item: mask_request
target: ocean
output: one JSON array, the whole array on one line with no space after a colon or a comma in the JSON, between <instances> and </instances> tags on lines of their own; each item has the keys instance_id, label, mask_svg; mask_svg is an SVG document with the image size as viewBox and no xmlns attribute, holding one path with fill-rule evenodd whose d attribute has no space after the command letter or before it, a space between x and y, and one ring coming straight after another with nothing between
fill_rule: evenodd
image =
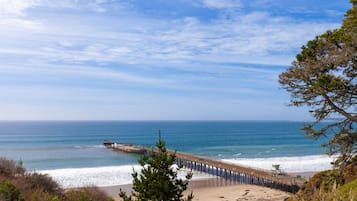
<instances>
[{"instance_id":1,"label":"ocean","mask_svg":"<svg viewBox=\"0 0 357 201\"><path fill-rule=\"evenodd\" d=\"M134 169L139 170L137 162L139 155L117 152L106 149L102 144L103 140L107 140L149 146L154 146L158 136L158 130L161 129L161 138L165 141L168 148L225 161L270 170L273 164L280 164L283 170L289 172L304 172L319 171L331 168L331 158L324 154L326 150L319 145L328 139L313 140L305 138L303 132L299 129L306 123L302 122L276 121L1 121L0 126L0 156L9 158L17 161L21 160L28 171L34 171L49 174L64 187L78 187L88 185L105 186L127 184L131 182L131 174ZM208 175L194 173L194 178L209 177Z\"/></svg>"}]
</instances>

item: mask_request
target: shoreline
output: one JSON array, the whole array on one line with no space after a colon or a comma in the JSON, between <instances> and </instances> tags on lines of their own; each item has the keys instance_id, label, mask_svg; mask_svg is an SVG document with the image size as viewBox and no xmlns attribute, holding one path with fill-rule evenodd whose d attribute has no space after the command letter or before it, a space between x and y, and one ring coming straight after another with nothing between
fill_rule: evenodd
<instances>
[{"instance_id":1,"label":"shoreline","mask_svg":"<svg viewBox=\"0 0 357 201\"><path fill-rule=\"evenodd\" d=\"M242 200L247 201L253 200L276 201L282 201L288 197L292 196L293 194L278 190L266 187L254 185L245 184L241 184L229 181L219 177L213 178L201 179L193 180L189 182L188 190L186 190L184 194L187 195L192 192L194 196L194 201L202 200L207 201L238 201ZM132 188L132 184L125 184L127 185L104 186L99 188L111 196L117 201L121 200L118 195L121 188L125 193L130 193Z\"/></svg>"},{"instance_id":2,"label":"shoreline","mask_svg":"<svg viewBox=\"0 0 357 201\"><path fill-rule=\"evenodd\" d=\"M221 197L228 198L224 194L237 197L231 201L243 200L258 200L260 199L266 201L285 200L279 198L283 197L285 198L293 195L293 194L278 190L267 187L260 186L256 185L244 184L227 180L221 177L212 177L210 178L199 178L190 180L189 184L188 189L185 193L186 195L192 191L195 196L194 200L201 200L212 201L207 196L209 195L215 197ZM116 200L120 200L118 195L121 189L127 193L131 193L132 189L132 184L122 184L118 185L98 186L98 188L102 190L112 197ZM290 175L297 176L307 180L311 177L318 172L291 172ZM220 199L226 201L230 201L230 199ZM66 189L72 189L71 187ZM269 199L265 198L269 196ZM246 196L250 193L248 197Z\"/></svg>"}]
</instances>

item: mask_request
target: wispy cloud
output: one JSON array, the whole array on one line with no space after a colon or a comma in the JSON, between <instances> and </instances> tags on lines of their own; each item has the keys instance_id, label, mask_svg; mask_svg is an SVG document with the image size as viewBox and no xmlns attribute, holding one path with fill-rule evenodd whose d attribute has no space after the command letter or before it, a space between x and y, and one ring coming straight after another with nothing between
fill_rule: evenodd
<instances>
[{"instance_id":1,"label":"wispy cloud","mask_svg":"<svg viewBox=\"0 0 357 201\"><path fill-rule=\"evenodd\" d=\"M171 22L171 26L166 28L166 30L154 30L155 27L142 27L146 30L141 33L132 33L125 31L120 31L112 33L113 37L112 39L106 37L108 33L97 32L96 37L87 36L81 31L77 33L86 36L78 40L74 40L75 36L69 32L58 35L54 33L52 38L64 42L58 43L54 41L46 44L37 51L16 50L21 54L29 53L27 54L49 57L50 60L62 60L65 62L81 62L85 61L108 62L139 63L159 63L163 61L170 63L179 63L196 61L205 62L220 61L273 64L288 65L296 52L296 49L302 45L306 39L311 38L329 28L333 28L339 26L336 24L324 23L300 23L293 20L273 17L266 13L253 13L246 15L237 15L234 19L228 20L218 20L208 24L193 18L187 18ZM40 45L45 38L37 38L34 35L34 40L39 40ZM14 52L14 48L9 48L8 53ZM95 29L86 31L95 32ZM3 48L2 52L7 52Z\"/></svg>"},{"instance_id":2,"label":"wispy cloud","mask_svg":"<svg viewBox=\"0 0 357 201\"><path fill-rule=\"evenodd\" d=\"M38 0L0 0L0 16L3 17L24 16L26 10L37 5L38 5Z\"/></svg>"},{"instance_id":3,"label":"wispy cloud","mask_svg":"<svg viewBox=\"0 0 357 201\"><path fill-rule=\"evenodd\" d=\"M296 2L283 13L278 12L282 5L288 5L282 1L258 0L249 1L243 0L200 0L190 1L184 0L165 2L152 0L149 5L137 0L125 1L91 0L87 1L69 0L58 1L46 0L13 1L0 0L0 74L4 79L0 81L3 86L0 91L8 94L6 103L14 109L29 107L28 111L41 110L44 118L49 117L52 111L68 111L56 118L69 118L71 114L77 118L93 117L84 108L104 118L115 118L115 112L109 112L112 106L118 114L120 110L133 115L127 118L143 119L155 116L153 111L159 111L163 114L156 117L162 118L172 112L171 118L214 118L215 111L221 111L216 117L224 120L224 112L230 118L244 118L235 114L229 110L236 107L246 115L245 108L259 108L269 114L270 110L261 106L269 103L286 115L284 104L286 95L279 90L277 75L289 65L302 44L316 35L340 25L333 20L322 20L323 18L306 18L311 7ZM324 10L318 10L334 19L338 18L340 10L334 5ZM75 110L79 115L70 112L71 105L87 105ZM163 7L170 16L158 15ZM103 105L108 105L106 112L98 112ZM24 93L27 91L36 91L36 93ZM83 87L89 90L76 90ZM43 107L37 102L46 103Z\"/></svg>"},{"instance_id":4,"label":"wispy cloud","mask_svg":"<svg viewBox=\"0 0 357 201\"><path fill-rule=\"evenodd\" d=\"M239 8L243 6L240 0L202 0L203 5L212 8L222 9L231 8Z\"/></svg>"},{"instance_id":5,"label":"wispy cloud","mask_svg":"<svg viewBox=\"0 0 357 201\"><path fill-rule=\"evenodd\" d=\"M0 68L0 73L4 74L26 76L34 76L38 77L45 76L56 76L59 78L63 78L70 77L78 79L87 78L106 80L111 80L125 82L134 83L138 83L146 85L163 85L171 83L166 79L150 78L147 76L142 76L119 71L118 69L114 70L101 67L82 66L53 64L45 64L36 62L31 64L13 64L9 63Z\"/></svg>"},{"instance_id":6,"label":"wispy cloud","mask_svg":"<svg viewBox=\"0 0 357 201\"><path fill-rule=\"evenodd\" d=\"M71 63L78 63L90 61L99 62L143 63L160 63L164 61L170 63L205 62L235 62L289 65L298 48L307 40L327 29L336 28L338 24L328 23L299 21L287 16L275 16L267 12L251 12L247 13L235 12L230 14L229 18L219 18L206 22L194 17L184 17L176 19L145 19L138 17L129 19L131 24L125 23L128 19L109 19L101 16L88 18L79 16L76 23L69 17L57 18L49 18L45 20L36 19L14 19L0 22L0 26L7 30L4 40L16 40L16 35L20 30L23 34L17 38L26 36L41 45L30 51L28 49L22 50L23 47L16 47L1 48L3 53L9 53L29 54L43 58ZM241 5L241 1L226 1L204 0L203 4L221 8ZM61 7L77 8L80 4L76 1L63 1ZM19 13L38 4L40 2L20 6ZM107 3L106 1L92 1L88 4L100 6ZM141 27L134 28L130 25L137 24ZM43 0L42 6L50 4ZM57 24L52 23L53 19Z\"/></svg>"},{"instance_id":7,"label":"wispy cloud","mask_svg":"<svg viewBox=\"0 0 357 201\"><path fill-rule=\"evenodd\" d=\"M1 35L8 34L9 32L20 31L23 29L29 30L38 29L42 26L41 25L38 20L27 19L27 16L26 11L31 8L33 8L39 5L39 1L37 0L25 0L27 1L19 0L0 0L0 27L2 31Z\"/></svg>"}]
</instances>

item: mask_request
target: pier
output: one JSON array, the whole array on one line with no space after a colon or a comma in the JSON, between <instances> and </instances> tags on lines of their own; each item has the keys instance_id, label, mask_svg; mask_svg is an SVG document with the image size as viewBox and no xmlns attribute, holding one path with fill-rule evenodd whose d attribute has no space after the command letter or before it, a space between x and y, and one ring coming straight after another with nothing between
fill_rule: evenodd
<instances>
[{"instance_id":1,"label":"pier","mask_svg":"<svg viewBox=\"0 0 357 201\"><path fill-rule=\"evenodd\" d=\"M188 169L197 171L220 177L232 182L237 183L258 185L273 188L284 191L292 193L296 193L304 182L302 179L288 174L275 174L271 171L263 170L235 164L228 163L218 160L199 156L187 153L174 151L172 150L167 150L168 154L176 154L176 163L183 166ZM143 151L148 154L149 154L158 150L151 147L139 146L135 145L131 145L126 148L130 149L134 148ZM127 149L121 145L119 149L114 146L105 146L116 150L120 151L124 151Z\"/></svg>"}]
</instances>

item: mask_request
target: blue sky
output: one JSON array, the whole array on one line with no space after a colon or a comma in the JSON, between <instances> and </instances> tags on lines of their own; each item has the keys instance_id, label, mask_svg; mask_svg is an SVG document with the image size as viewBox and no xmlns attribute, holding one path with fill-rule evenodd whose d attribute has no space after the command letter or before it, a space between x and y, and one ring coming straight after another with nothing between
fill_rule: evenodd
<instances>
[{"instance_id":1,"label":"blue sky","mask_svg":"<svg viewBox=\"0 0 357 201\"><path fill-rule=\"evenodd\" d=\"M345 11L350 8L349 0L164 0L0 0L0 119L5 120L310 120L307 108L296 108L286 107L290 96L278 85L278 75L288 67L303 44L326 30L339 27Z\"/></svg>"}]
</instances>

